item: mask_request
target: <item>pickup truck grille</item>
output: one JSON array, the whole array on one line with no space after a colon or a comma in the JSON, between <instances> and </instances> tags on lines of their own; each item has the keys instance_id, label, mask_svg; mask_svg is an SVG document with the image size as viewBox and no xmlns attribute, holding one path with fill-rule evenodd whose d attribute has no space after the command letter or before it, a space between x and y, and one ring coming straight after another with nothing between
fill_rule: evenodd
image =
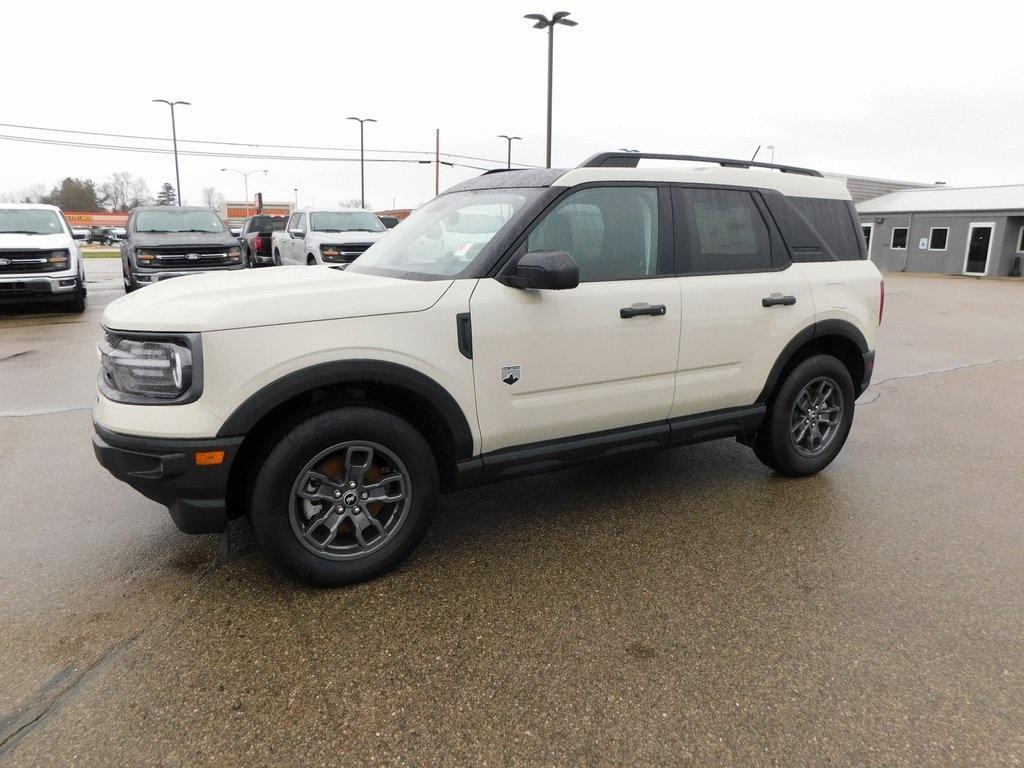
<instances>
[{"instance_id":1,"label":"pickup truck grille","mask_svg":"<svg viewBox=\"0 0 1024 768\"><path fill-rule=\"evenodd\" d=\"M211 267L235 265L238 261L228 261L227 246L196 246L192 247L140 248L140 252L144 254L153 254L156 258L151 261L140 261L140 265L155 268L201 268L206 269Z\"/></svg>"},{"instance_id":2,"label":"pickup truck grille","mask_svg":"<svg viewBox=\"0 0 1024 768\"><path fill-rule=\"evenodd\" d=\"M338 246L343 262L349 263L353 261L370 247L373 243L347 243Z\"/></svg>"},{"instance_id":3,"label":"pickup truck grille","mask_svg":"<svg viewBox=\"0 0 1024 768\"><path fill-rule=\"evenodd\" d=\"M0 250L0 275L53 272L67 270L70 262L66 260L60 263L50 263L49 258L56 252L52 250Z\"/></svg>"}]
</instances>

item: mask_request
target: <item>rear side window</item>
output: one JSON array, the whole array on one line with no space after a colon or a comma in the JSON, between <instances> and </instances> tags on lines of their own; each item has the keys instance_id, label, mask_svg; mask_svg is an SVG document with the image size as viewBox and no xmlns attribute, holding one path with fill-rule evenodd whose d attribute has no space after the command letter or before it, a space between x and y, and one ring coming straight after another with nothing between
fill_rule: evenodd
<instances>
[{"instance_id":1,"label":"rear side window","mask_svg":"<svg viewBox=\"0 0 1024 768\"><path fill-rule=\"evenodd\" d=\"M530 234L527 243L527 251L567 251L579 265L581 282L589 282L636 279L656 275L658 271L658 193L655 187L611 187L585 189L571 194L556 206Z\"/></svg>"},{"instance_id":2,"label":"rear side window","mask_svg":"<svg viewBox=\"0 0 1024 768\"><path fill-rule=\"evenodd\" d=\"M839 260L858 260L862 258L858 235L857 225L854 218L851 214L848 202L844 200L790 197L789 201L805 219Z\"/></svg>"},{"instance_id":3,"label":"rear side window","mask_svg":"<svg viewBox=\"0 0 1024 768\"><path fill-rule=\"evenodd\" d=\"M749 192L737 190L701 189L674 189L673 202L678 230L677 249L680 253L681 261L677 268L681 273L707 273L755 271L770 270L772 266L769 231L762 215Z\"/></svg>"}]
</instances>

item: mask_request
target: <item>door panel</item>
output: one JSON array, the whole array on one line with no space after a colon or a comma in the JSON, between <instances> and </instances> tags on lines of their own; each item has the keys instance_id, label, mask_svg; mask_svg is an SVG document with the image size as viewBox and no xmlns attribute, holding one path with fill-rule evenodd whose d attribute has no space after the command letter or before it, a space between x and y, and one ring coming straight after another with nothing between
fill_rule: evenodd
<instances>
[{"instance_id":1,"label":"door panel","mask_svg":"<svg viewBox=\"0 0 1024 768\"><path fill-rule=\"evenodd\" d=\"M538 291L510 288L493 279L481 279L471 298L474 374L480 426L484 452L533 442L664 420L668 415L674 391L680 324L680 282L674 277L583 283L573 290ZM621 318L621 310L642 303L665 305L665 315Z\"/></svg>"},{"instance_id":2,"label":"door panel","mask_svg":"<svg viewBox=\"0 0 1024 768\"><path fill-rule=\"evenodd\" d=\"M980 224L972 223L969 228L968 241L964 267L964 272L970 274L983 275L987 274L991 243L994 225L990 223Z\"/></svg>"}]
</instances>

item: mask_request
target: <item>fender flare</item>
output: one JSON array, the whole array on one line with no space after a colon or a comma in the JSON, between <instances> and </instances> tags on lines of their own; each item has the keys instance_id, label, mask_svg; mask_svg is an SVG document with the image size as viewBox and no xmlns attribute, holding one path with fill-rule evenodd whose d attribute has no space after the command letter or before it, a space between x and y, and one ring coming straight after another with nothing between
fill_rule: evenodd
<instances>
[{"instance_id":1,"label":"fender flare","mask_svg":"<svg viewBox=\"0 0 1024 768\"><path fill-rule=\"evenodd\" d=\"M377 360L357 359L322 363L289 373L254 393L235 409L218 431L218 437L233 437L247 434L259 420L272 410L293 397L318 388L364 382L379 383L407 390L429 402L440 415L451 434L456 459L469 458L473 452L473 438L468 421L462 409L448 391L433 379L415 370L400 364Z\"/></svg>"},{"instance_id":2,"label":"fender flare","mask_svg":"<svg viewBox=\"0 0 1024 768\"><path fill-rule=\"evenodd\" d=\"M837 319L828 319L809 325L797 333L784 348L777 359L756 401L757 405L766 403L768 397L778 384L783 371L799 349L814 339L829 336L837 336L845 338L854 343L863 356L869 354L869 347L864 336L858 328L849 321Z\"/></svg>"}]
</instances>

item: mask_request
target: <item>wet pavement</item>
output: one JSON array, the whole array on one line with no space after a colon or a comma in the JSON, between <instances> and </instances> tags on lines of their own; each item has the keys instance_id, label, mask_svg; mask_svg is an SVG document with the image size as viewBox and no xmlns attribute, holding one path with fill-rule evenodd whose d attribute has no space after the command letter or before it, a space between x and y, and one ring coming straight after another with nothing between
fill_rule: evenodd
<instances>
[{"instance_id":1,"label":"wet pavement","mask_svg":"<svg viewBox=\"0 0 1024 768\"><path fill-rule=\"evenodd\" d=\"M818 476L796 481L773 476L741 445L725 440L446 496L426 541L398 571L371 583L327 592L301 588L273 574L242 522L222 536L190 537L177 532L164 510L111 478L94 460L90 443L97 322L102 305L121 294L117 260L89 260L91 306L84 318L34 312L0 317L0 765L907 765L1020 765L1024 752L1024 283L890 275L874 386L861 398L851 438L835 464Z\"/></svg>"}]
</instances>

